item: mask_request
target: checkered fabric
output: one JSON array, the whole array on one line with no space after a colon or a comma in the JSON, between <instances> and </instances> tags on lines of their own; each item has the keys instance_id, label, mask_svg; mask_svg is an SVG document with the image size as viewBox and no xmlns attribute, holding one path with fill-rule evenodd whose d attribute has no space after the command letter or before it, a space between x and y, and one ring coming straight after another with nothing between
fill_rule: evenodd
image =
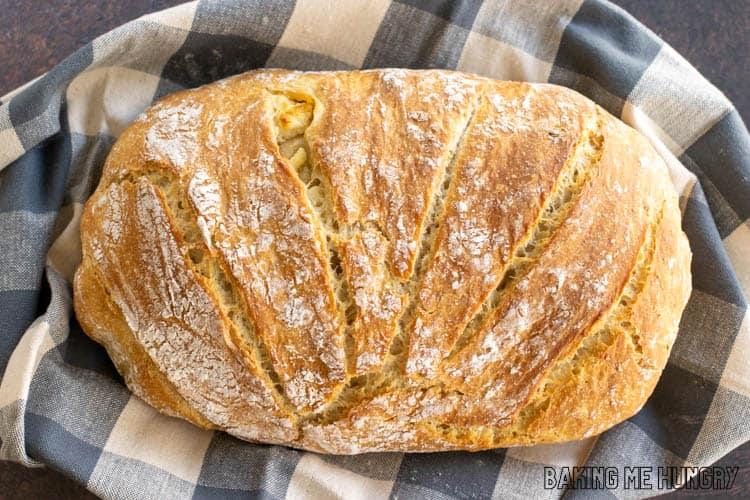
<instances>
[{"instance_id":1,"label":"checkered fabric","mask_svg":"<svg viewBox=\"0 0 750 500\"><path fill-rule=\"evenodd\" d=\"M608 465L709 465L750 438L750 316L747 312L750 283L750 135L732 104L669 46L622 10L603 0L486 0L482 1L404 0L225 0L191 3L140 18L96 39L41 77L0 100L0 300L0 457L32 466L50 465L107 498L443 498L557 498L565 491L543 489L543 466ZM221 432L203 431L183 421L162 416L128 391L102 348L83 335L71 309L71 279L80 258L79 222L82 206L97 184L105 155L125 126L154 100L166 94L258 67L280 67L306 70L393 67L458 69L500 79L550 82L578 89L648 137L668 164L681 200L684 227L693 250L693 290L669 362L652 397L638 414L600 436L569 444L501 449L479 453L383 454L337 457L239 441ZM619 497L642 496L650 492L620 489L609 492Z\"/></svg>"}]
</instances>

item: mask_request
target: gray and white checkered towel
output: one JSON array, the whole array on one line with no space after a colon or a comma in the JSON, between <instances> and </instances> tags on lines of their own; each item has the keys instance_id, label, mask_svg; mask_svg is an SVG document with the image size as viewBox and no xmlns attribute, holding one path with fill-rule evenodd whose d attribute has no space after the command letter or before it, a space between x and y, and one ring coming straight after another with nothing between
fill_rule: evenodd
<instances>
[{"instance_id":1,"label":"gray and white checkered towel","mask_svg":"<svg viewBox=\"0 0 750 500\"><path fill-rule=\"evenodd\" d=\"M242 497L329 498L560 497L566 490L543 490L543 466L612 465L653 466L710 464L750 438L750 316L746 313L750 285L750 136L732 104L671 48L619 8L601 0L567 0L532 2L525 0L444 1L390 0L225 0L190 3L138 19L100 37L33 82L0 100L0 345L0 457L30 465L48 464L82 483L99 496L115 498L236 498ZM79 220L83 204L96 185L105 155L122 129L157 97L264 65L298 69L340 69L380 67L453 68L501 79L553 82L579 90L649 137L670 167L674 185L680 193L684 227L693 250L693 289L670 360L652 397L637 415L596 438L568 444L504 449L478 453L384 454L338 457L241 442L221 432L203 431L183 421L162 416L127 391L102 348L84 336L71 311L71 279L80 258ZM624 489L622 485L609 493L622 497L646 496L657 491ZM567 490L574 495L592 492Z\"/></svg>"}]
</instances>

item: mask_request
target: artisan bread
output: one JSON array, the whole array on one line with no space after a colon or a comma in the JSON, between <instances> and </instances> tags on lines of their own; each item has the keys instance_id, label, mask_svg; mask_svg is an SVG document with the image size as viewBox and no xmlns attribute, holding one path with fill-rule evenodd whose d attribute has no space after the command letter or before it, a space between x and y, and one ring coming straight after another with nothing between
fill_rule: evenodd
<instances>
[{"instance_id":1,"label":"artisan bread","mask_svg":"<svg viewBox=\"0 0 750 500\"><path fill-rule=\"evenodd\" d=\"M108 155L99 187L87 203L81 221L83 259L75 279L75 311L85 332L104 346L132 391L162 412L248 440L339 454L379 451L471 450L574 440L599 433L637 412L652 392L669 355L690 290L690 249L681 228L678 202L665 165L645 138L575 91L552 85L503 82L450 71L385 70L311 73L260 70L166 97L152 106L125 130Z\"/></svg>"}]
</instances>

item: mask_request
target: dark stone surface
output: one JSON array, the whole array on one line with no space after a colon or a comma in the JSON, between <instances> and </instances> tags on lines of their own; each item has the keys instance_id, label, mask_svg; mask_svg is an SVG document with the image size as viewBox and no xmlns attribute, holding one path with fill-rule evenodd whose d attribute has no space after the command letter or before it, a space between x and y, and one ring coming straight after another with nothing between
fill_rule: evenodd
<instances>
[{"instance_id":1,"label":"dark stone surface","mask_svg":"<svg viewBox=\"0 0 750 500\"><path fill-rule=\"evenodd\" d=\"M77 0L53 0L37 1L0 0L0 68L0 96L42 74L73 52L101 34L144 14L182 3L175 0L129 0L125 2L109 2L102 0L85 1Z\"/></svg>"},{"instance_id":2,"label":"dark stone surface","mask_svg":"<svg viewBox=\"0 0 750 500\"><path fill-rule=\"evenodd\" d=\"M668 43L726 95L733 102L746 124L750 119L750 94L747 89L750 78L750 0L615 0L612 2L624 8Z\"/></svg>"},{"instance_id":3,"label":"dark stone surface","mask_svg":"<svg viewBox=\"0 0 750 500\"><path fill-rule=\"evenodd\" d=\"M96 36L143 14L181 3L173 0L131 0L127 2L56 0L21 2L14 0L0 0L0 96L41 74ZM750 119L750 95L747 91L750 63L750 0L614 0L669 43L731 99L745 120ZM39 498L81 499L94 497L82 487L51 469L28 469L12 463L0 462L0 500ZM750 444L744 444L719 461L716 465L739 466L740 470L734 488L728 492L675 492L672 497L714 497L733 496L738 498L750 496Z\"/></svg>"}]
</instances>

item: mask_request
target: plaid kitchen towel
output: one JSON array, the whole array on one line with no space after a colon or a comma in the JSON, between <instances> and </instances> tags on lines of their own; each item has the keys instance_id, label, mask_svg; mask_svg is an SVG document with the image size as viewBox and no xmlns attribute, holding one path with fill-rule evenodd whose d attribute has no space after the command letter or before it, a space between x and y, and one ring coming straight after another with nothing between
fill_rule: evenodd
<instances>
[{"instance_id":1,"label":"plaid kitchen towel","mask_svg":"<svg viewBox=\"0 0 750 500\"><path fill-rule=\"evenodd\" d=\"M544 488L545 465L561 473L571 466L706 466L750 438L750 317L747 313L750 279L750 137L734 106L669 46L619 8L600 0L533 2L526 0L443 1L389 0L226 0L191 3L140 18L96 39L38 79L0 100L0 341L0 457L32 466L46 464L74 478L99 496L111 498L237 498L242 497L305 498L551 498L603 493L590 490ZM582 92L649 137L668 164L681 200L684 227L693 250L693 289L670 360L652 397L637 415L600 436L569 444L501 449L479 453L371 454L348 457L325 456L276 446L254 445L159 414L127 391L103 349L83 335L71 309L71 279L80 258L79 221L84 202L96 186L106 154L124 127L154 100L166 94L258 67L280 67L306 70L395 67L459 69L501 79L558 83ZM658 491L628 489L623 481L608 493L621 497L647 496Z\"/></svg>"}]
</instances>

